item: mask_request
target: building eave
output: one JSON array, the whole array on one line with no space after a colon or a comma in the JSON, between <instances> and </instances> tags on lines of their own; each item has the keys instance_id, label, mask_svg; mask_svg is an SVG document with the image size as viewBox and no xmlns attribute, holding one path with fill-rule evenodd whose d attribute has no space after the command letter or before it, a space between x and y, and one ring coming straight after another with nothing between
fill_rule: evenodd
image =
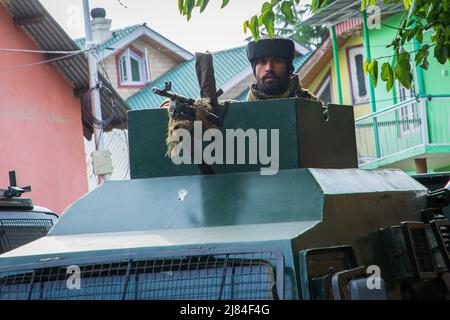
<instances>
[{"instance_id":1,"label":"building eave","mask_svg":"<svg viewBox=\"0 0 450 320\"><path fill-rule=\"evenodd\" d=\"M183 61L187 61L195 57L193 54L177 45L152 29L146 26L147 25L143 25L122 39L105 49L101 53L101 58L104 59L116 54L119 51L130 44L144 36L148 38L156 43L162 47L162 49L178 57Z\"/></svg>"},{"instance_id":2,"label":"building eave","mask_svg":"<svg viewBox=\"0 0 450 320\"><path fill-rule=\"evenodd\" d=\"M335 0L329 4L317 13L313 15L306 20L302 22L302 25L317 26L329 26L336 25L342 22L361 17L361 2L352 0ZM380 3L378 7L382 15L396 13L405 10L403 2L388 4Z\"/></svg>"},{"instance_id":3,"label":"building eave","mask_svg":"<svg viewBox=\"0 0 450 320\"><path fill-rule=\"evenodd\" d=\"M80 49L43 6L38 0L7 0L3 3L14 19L36 16L43 16L38 21L20 26L30 37L41 50L50 51L76 51ZM79 54L67 59L60 60L52 63L74 89L74 96L78 91L81 95L89 89L89 71L87 59L84 54ZM122 127L127 121L127 117L126 113L129 109L128 105L112 87L108 85L106 79L99 73L99 79L106 84L113 94L114 101L117 105L117 111L114 119L111 123L111 126L104 130L108 130L114 127ZM101 95L102 110L103 118L107 118L111 115L113 108L113 103L110 95L103 91ZM93 131L92 124L89 123L90 111L82 109L83 132L85 137L90 139Z\"/></svg>"}]
</instances>

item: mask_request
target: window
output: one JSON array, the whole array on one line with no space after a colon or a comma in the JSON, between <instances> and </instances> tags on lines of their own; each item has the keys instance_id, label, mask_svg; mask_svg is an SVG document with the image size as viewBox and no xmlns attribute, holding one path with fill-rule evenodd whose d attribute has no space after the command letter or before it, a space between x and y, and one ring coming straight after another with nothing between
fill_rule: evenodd
<instances>
[{"instance_id":1,"label":"window","mask_svg":"<svg viewBox=\"0 0 450 320\"><path fill-rule=\"evenodd\" d=\"M332 90L331 75L332 74L328 73L323 80L316 93L316 97L317 95L325 104L332 103Z\"/></svg>"},{"instance_id":2,"label":"window","mask_svg":"<svg viewBox=\"0 0 450 320\"><path fill-rule=\"evenodd\" d=\"M358 47L349 48L347 58L348 58L351 83L351 88L353 100L354 105L361 104L369 102L369 93L368 95L369 86L368 79L364 73L364 59L365 61L363 45Z\"/></svg>"},{"instance_id":3,"label":"window","mask_svg":"<svg viewBox=\"0 0 450 320\"><path fill-rule=\"evenodd\" d=\"M119 76L121 85L143 85L149 81L149 72L148 63L147 56L148 58L147 50L141 55L129 48L119 57L118 63L119 67Z\"/></svg>"}]
</instances>

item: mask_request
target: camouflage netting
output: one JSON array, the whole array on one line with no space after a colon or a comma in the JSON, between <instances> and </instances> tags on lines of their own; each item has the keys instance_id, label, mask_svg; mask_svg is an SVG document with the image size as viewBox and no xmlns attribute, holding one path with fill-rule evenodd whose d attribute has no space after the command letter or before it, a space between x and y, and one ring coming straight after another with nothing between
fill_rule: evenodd
<instances>
[{"instance_id":1,"label":"camouflage netting","mask_svg":"<svg viewBox=\"0 0 450 320\"><path fill-rule=\"evenodd\" d=\"M186 120L174 119L171 115L170 117L168 127L168 131L166 143L168 148L167 152L167 156L171 157L174 156L173 152L176 151L176 147L181 141L173 141L172 137L175 131L179 129L185 129L192 134L194 129L194 121L190 120ZM219 129L215 124L209 122L207 119L208 114L213 111L210 103L210 99L200 99L195 102L194 106L196 110L196 117L195 121L201 121L202 123L203 132L209 129Z\"/></svg>"}]
</instances>

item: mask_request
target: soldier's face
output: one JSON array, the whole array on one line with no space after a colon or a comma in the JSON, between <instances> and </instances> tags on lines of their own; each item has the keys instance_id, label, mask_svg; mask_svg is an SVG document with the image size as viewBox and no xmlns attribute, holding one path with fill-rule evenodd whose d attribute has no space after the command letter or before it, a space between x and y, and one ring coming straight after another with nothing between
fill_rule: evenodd
<instances>
[{"instance_id":1,"label":"soldier's face","mask_svg":"<svg viewBox=\"0 0 450 320\"><path fill-rule=\"evenodd\" d=\"M287 89L289 76L288 73L288 68L284 60L280 58L276 57L267 57L256 60L256 64L255 73L256 81L260 91L266 94L271 95L277 95L283 93Z\"/></svg>"}]
</instances>

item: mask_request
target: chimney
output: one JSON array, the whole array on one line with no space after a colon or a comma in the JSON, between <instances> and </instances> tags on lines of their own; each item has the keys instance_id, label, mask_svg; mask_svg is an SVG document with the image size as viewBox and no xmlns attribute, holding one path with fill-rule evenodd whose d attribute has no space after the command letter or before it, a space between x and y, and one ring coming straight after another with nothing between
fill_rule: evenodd
<instances>
[{"instance_id":1,"label":"chimney","mask_svg":"<svg viewBox=\"0 0 450 320\"><path fill-rule=\"evenodd\" d=\"M108 40L112 38L111 26L112 20L106 18L106 10L103 8L95 8L91 10L92 21L91 19L91 26L93 38L93 42L96 44L101 44Z\"/></svg>"}]
</instances>

